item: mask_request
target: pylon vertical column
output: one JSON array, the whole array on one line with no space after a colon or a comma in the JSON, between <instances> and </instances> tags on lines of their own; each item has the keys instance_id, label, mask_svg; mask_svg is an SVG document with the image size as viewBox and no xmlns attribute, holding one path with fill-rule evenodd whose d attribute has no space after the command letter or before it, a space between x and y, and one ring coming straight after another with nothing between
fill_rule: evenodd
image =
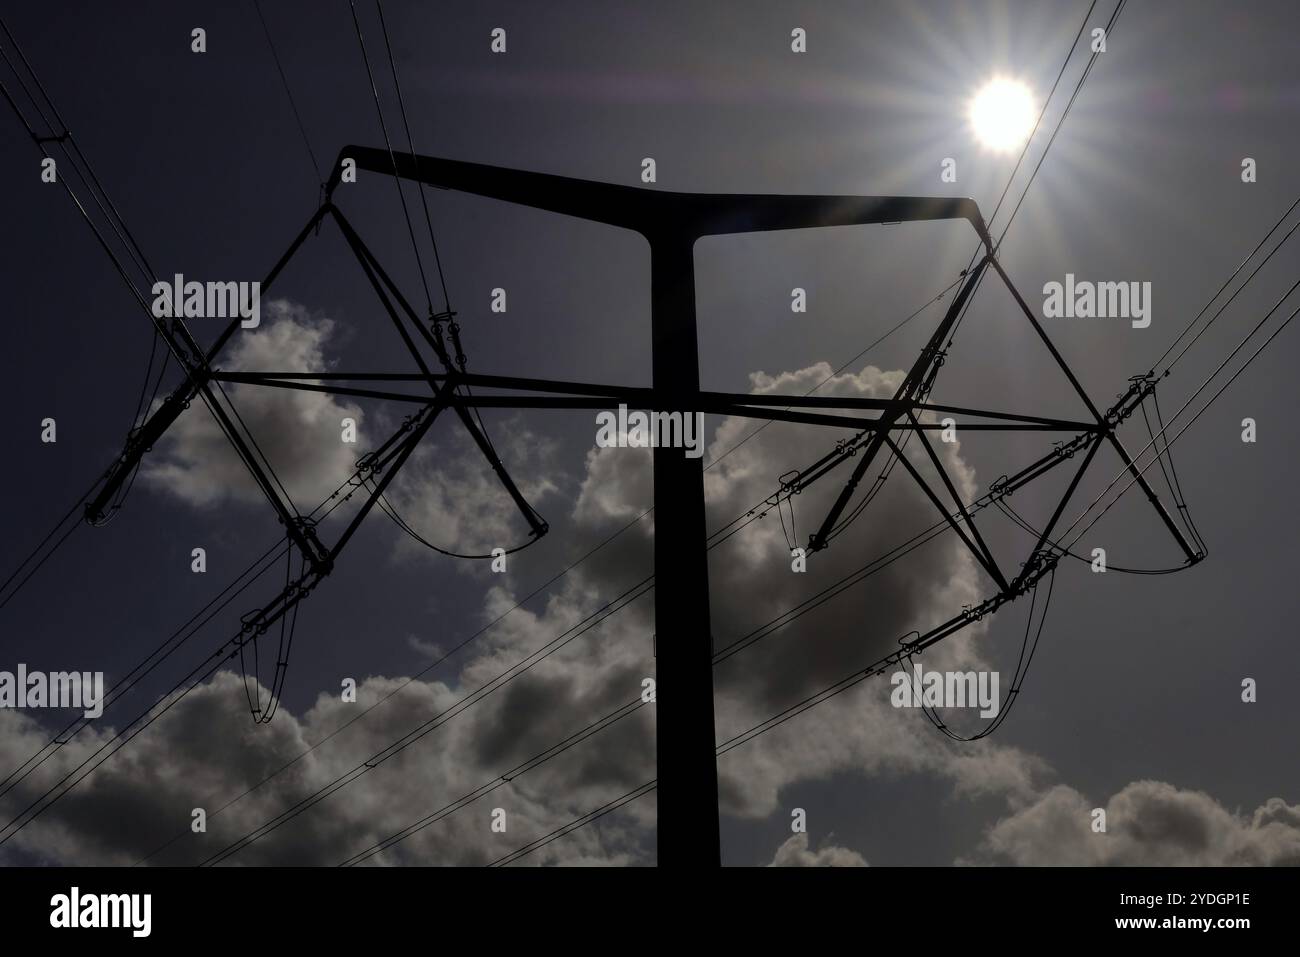
<instances>
[{"instance_id":1,"label":"pylon vertical column","mask_svg":"<svg viewBox=\"0 0 1300 957\"><path fill-rule=\"evenodd\" d=\"M658 813L658 863L660 867L720 866L720 858L710 617L702 457L687 458L685 448L659 448L654 451L655 598ZM691 398L699 392L693 251L695 235L675 232L650 236L652 255L652 372L654 389L673 397L671 410L693 415Z\"/></svg>"}]
</instances>

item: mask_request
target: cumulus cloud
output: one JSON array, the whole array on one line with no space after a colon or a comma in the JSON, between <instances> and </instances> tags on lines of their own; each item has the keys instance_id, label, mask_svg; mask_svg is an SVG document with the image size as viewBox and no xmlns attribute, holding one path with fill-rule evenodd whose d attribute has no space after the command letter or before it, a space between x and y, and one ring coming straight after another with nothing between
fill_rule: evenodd
<instances>
[{"instance_id":1,"label":"cumulus cloud","mask_svg":"<svg viewBox=\"0 0 1300 957\"><path fill-rule=\"evenodd\" d=\"M777 423L762 430L704 474L710 531L736 531L710 552L711 599L715 646L722 648L936 522L938 513L902 468L896 469L865 513L825 550L810 557L806 574L791 572L791 546L806 546L808 535L826 514L857 461L852 459L793 499L794 512L761 505L777 487L781 474L819 461L845 433L821 428ZM942 538L870 577L792 628L745 651L743 672L763 676L764 685L746 691L759 693L765 706L811 691L896 648L898 639L911 630L928 628L984 595L974 561L952 538ZM595 528L621 524L652 501L650 452L636 449L596 449L588 455L588 473L574 514ZM818 394L875 398L892 397L904 374L867 367L859 373L831 377ZM751 377L755 394L802 394L829 377L831 369L824 362L798 372ZM708 452L708 460L720 457L756 428L755 421L731 416L720 423ZM942 443L938 453L968 498L974 489L974 475L961 459L959 443ZM922 448L914 442L907 447L909 462L938 483ZM647 562L651 561L652 522L639 527ZM864 478L855 506L880 470L880 463ZM737 518L750 519L740 530L726 524ZM719 679L726 683L733 668L722 666ZM955 642L970 656L965 638Z\"/></svg>"},{"instance_id":2,"label":"cumulus cloud","mask_svg":"<svg viewBox=\"0 0 1300 957\"><path fill-rule=\"evenodd\" d=\"M448 550L479 554L525 542L529 530L487 460L449 410L410 457L386 493L386 502L417 534ZM366 436L366 415L359 405L325 394L246 384L228 384L224 387L232 405L293 499L306 512L335 491L352 473L362 451L377 444L398 426L396 422L378 423L376 436ZM196 507L211 507L225 502L260 503L265 499L211 413L197 400L177 421L142 465L142 475L148 483ZM264 303L265 319L256 330L241 330L220 366L229 371L330 370L335 364L329 355L337 333L335 323L285 299ZM536 507L558 490L552 480L554 444L512 421L496 424L491 435L499 455L508 465L526 499ZM356 444L341 441L342 419L354 419L359 433ZM421 547L402 535L403 558Z\"/></svg>"},{"instance_id":3,"label":"cumulus cloud","mask_svg":"<svg viewBox=\"0 0 1300 957\"><path fill-rule=\"evenodd\" d=\"M796 497L794 514L762 505L786 472L818 461L844 436L828 430L780 423L763 429L704 474L710 530L736 531L710 552L711 608L715 649L745 638L792 608L936 522L938 513L903 468L898 468L881 488L867 511L825 550L810 557L806 574L791 571L791 546L804 545L851 473L855 459ZM718 738L723 741L892 652L905 633L929 628L983 597L987 586L959 540L943 536L850 588L846 593L722 662L715 673ZM781 790L797 780L824 779L838 773L931 772L947 778L959 791L1029 796L1043 763L1019 750L983 741L957 752L918 715L890 707L886 680L874 678L781 728L723 756L719 766L721 798L728 813L763 818L777 809ZM606 534L641 512L652 499L650 451L638 449L594 449L588 454L587 473L574 513L581 523ZM795 372L752 376L752 391L759 394L803 394L829 378L818 394L870 397L892 397L904 374L871 368L835 376L821 363ZM621 538L612 556L579 576L579 580L607 585L615 570L652 568L653 523L645 520ZM986 667L978 651L979 627L961 633L927 654L927 667ZM717 459L756 429L753 420L726 417L718 427L705 460ZM961 458L959 443L935 443L942 460L965 497L972 497L976 478ZM922 447L912 442L904 451L919 472L938 482ZM858 500L879 473L879 464L864 477ZM726 524L736 517L752 519L739 530Z\"/></svg>"},{"instance_id":4,"label":"cumulus cloud","mask_svg":"<svg viewBox=\"0 0 1300 957\"><path fill-rule=\"evenodd\" d=\"M44 862L128 865L161 847L152 864L198 864L392 744L393 740L454 705L463 690L440 682L411 682L377 710L294 763L269 786L258 789L223 811L219 809L402 685L403 680L375 677L361 683L355 705L324 693L306 713L296 716L283 708L268 726L251 722L241 676L223 671L184 698L112 760L18 834L13 846ZM514 736L500 733L495 710L473 709L361 776L354 784L232 856L229 864L335 865L437 809L464 797L576 730L593 715L538 715L534 726ZM375 863L417 862L464 865L487 864L623 793L612 782L624 776L629 744L645 739L648 709L641 710L557 761L507 782L376 859ZM654 806L651 796L622 816L585 828L521 861L526 864L581 861L625 864L645 862ZM43 767L0 800L7 821L113 737L111 727L95 727L57 751ZM0 711L0 763L15 767L47 741L47 731L22 713ZM540 683L513 704L536 707L557 674ZM190 827L193 808L207 810L207 833L194 833ZM507 810L507 832L492 832L491 811L499 806Z\"/></svg>"},{"instance_id":5,"label":"cumulus cloud","mask_svg":"<svg viewBox=\"0 0 1300 957\"><path fill-rule=\"evenodd\" d=\"M422 537L436 545L463 554L487 555L494 548L510 549L528 541L529 527L484 455L467 432L460 424L440 434L441 438L427 437L396 477L385 496L394 511ZM540 511L559 490L553 479L555 444L512 419L495 425L489 434L498 453L526 501ZM405 557L423 546L408 536L402 539Z\"/></svg>"},{"instance_id":6,"label":"cumulus cloud","mask_svg":"<svg viewBox=\"0 0 1300 957\"><path fill-rule=\"evenodd\" d=\"M358 446L341 442L341 419L354 418L360 432L364 416L360 407L325 394L245 384L227 384L224 388L232 404L295 501L309 512L352 473ZM147 483L194 506L211 507L230 501L251 503L265 500L212 414L198 399L176 421L142 464L141 475ZM332 364L326 354L336 327L331 319L313 316L304 308L281 298L263 303L264 319L257 329L239 331L219 365L227 371L328 370Z\"/></svg>"},{"instance_id":7,"label":"cumulus cloud","mask_svg":"<svg viewBox=\"0 0 1300 957\"><path fill-rule=\"evenodd\" d=\"M805 832L793 835L778 848L769 867L868 867L867 861L858 853L840 846L827 844L815 851L810 850L808 836Z\"/></svg>"},{"instance_id":8,"label":"cumulus cloud","mask_svg":"<svg viewBox=\"0 0 1300 957\"><path fill-rule=\"evenodd\" d=\"M1248 815L1231 812L1206 793L1151 780L1138 780L1127 785L1105 803L1106 832L1092 831L1094 802L1065 784L1050 788L1032 803L997 822L990 830L974 862L1017 865L1164 866L1300 865L1300 808L1274 797Z\"/></svg>"},{"instance_id":9,"label":"cumulus cloud","mask_svg":"<svg viewBox=\"0 0 1300 957\"><path fill-rule=\"evenodd\" d=\"M335 863L497 777L639 696L643 678L652 674L653 592L605 620L603 608L653 569L653 520L646 518L567 575L541 606L513 610L465 651L452 678L415 682L209 823L208 835L186 835L157 862L192 863L262 823L540 651L553 652L528 671L333 796L235 856L239 863ZM404 679L373 676L361 683L358 704L344 704L333 690L300 715L283 708L271 726L252 726L238 677L224 675L191 695L19 838L31 852L75 862L124 862L188 827L191 808L228 801L401 685ZM797 574L790 570L790 545L803 542L847 477L851 463L798 496L793 515L761 506L782 474L820 459L840 436L823 429L776 424L759 433L705 474L709 528L736 531L710 552L714 647L734 642L935 522L934 508L901 468L883 485L869 511ZM988 739L956 748L915 712L889 707L889 682L876 677L719 759L720 796L724 813L751 818L770 816L790 785L842 775L926 774L945 782L955 794L1002 797L1021 809L992 831L985 856L1013 861L1034 856L1033 822L1065 820L1061 792L1040 790L1050 769L1037 757ZM944 536L718 666L715 673L718 740L724 740L892 651L905 633L929 627L985 593L976 565L954 536ZM646 707L545 764L500 784L491 794L378 856L376 863L485 864L640 785L654 776L654 707ZM394 492L394 501L453 540L469 537L459 525L464 502L481 512L474 524L498 534L519 520L490 472L461 471L462 448L431 446L421 464ZM640 449L592 449L569 520L574 538L600 542L652 502L650 453ZM652 863L655 805L653 794L525 858L525 862ZM927 652L926 667L987 667L977 626ZM902 374L869 368L832 378L822 391L843 395L891 395ZM803 393L831 373L821 364L800 371L752 379L756 392ZM6 764L21 762L38 742L39 730L11 715L2 715ZM773 863L839 863L854 852L833 847L810 850L805 839L780 848ZM510 610L518 598L511 578L494 576L481 612L485 623ZM756 426L748 420L722 419L711 444L708 461L728 450ZM970 496L976 482L956 443L935 444L959 487ZM551 454L534 436L500 429L504 457ZM1252 827L1269 840L1295 826L1285 806L1267 808ZM92 734L55 752L54 773L96 742ZM1041 843L1043 856L1076 854L1065 832ZM489 829L494 806L508 810L507 835ZM915 442L904 453L924 475L931 466ZM1148 843L1180 838L1177 829L1149 834ZM533 497L557 493L541 483L525 491ZM3 805L33 797L24 787Z\"/></svg>"}]
</instances>

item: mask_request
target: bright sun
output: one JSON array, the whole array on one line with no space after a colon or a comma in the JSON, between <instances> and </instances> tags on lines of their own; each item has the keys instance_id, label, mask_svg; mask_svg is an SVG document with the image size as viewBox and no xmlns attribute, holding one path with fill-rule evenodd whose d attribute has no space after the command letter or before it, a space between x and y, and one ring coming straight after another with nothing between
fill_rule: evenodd
<instances>
[{"instance_id":1,"label":"bright sun","mask_svg":"<svg viewBox=\"0 0 1300 957\"><path fill-rule=\"evenodd\" d=\"M1034 122L1035 107L1032 93L1025 84L1011 79L997 78L985 85L972 100L969 113L971 125L977 137L984 146L999 152L1009 152L1022 145L1028 137Z\"/></svg>"}]
</instances>

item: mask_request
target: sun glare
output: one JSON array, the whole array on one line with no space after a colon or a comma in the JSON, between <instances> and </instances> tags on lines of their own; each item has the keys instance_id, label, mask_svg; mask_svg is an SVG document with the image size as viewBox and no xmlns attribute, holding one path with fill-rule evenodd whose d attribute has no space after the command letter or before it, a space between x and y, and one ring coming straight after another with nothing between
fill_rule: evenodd
<instances>
[{"instance_id":1,"label":"sun glare","mask_svg":"<svg viewBox=\"0 0 1300 957\"><path fill-rule=\"evenodd\" d=\"M1029 135L1034 123L1035 107L1033 95L1025 84L1011 79L997 78L985 85L972 100L969 113L970 121L975 135L984 146L997 152L1009 152L1023 145Z\"/></svg>"}]
</instances>

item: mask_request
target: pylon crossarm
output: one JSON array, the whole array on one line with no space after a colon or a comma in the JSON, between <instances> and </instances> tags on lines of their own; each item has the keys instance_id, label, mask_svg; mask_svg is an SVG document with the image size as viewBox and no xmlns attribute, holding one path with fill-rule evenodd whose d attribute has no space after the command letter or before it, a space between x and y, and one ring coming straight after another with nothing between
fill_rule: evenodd
<instances>
[{"instance_id":1,"label":"pylon crossarm","mask_svg":"<svg viewBox=\"0 0 1300 957\"><path fill-rule=\"evenodd\" d=\"M232 319L205 355L181 318L177 317L171 320L170 326L160 320L154 321L186 371L185 379L130 438L97 494L85 506L87 521L101 521L109 503L135 470L144 456L196 397L202 396L224 433L285 526L291 538L311 563L322 559L295 524L296 512L279 494L213 393L210 363L241 323L241 317ZM315 213L261 283L262 291L268 290L326 211L323 206ZM183 349L176 341L177 336L183 339Z\"/></svg>"},{"instance_id":2,"label":"pylon crossarm","mask_svg":"<svg viewBox=\"0 0 1300 957\"><path fill-rule=\"evenodd\" d=\"M425 416L421 418L408 436L395 446L391 464L381 470L382 477L375 483L375 487L349 522L329 552L329 563L333 563L400 470L450 399L449 391L445 386Z\"/></svg>"},{"instance_id":3,"label":"pylon crossarm","mask_svg":"<svg viewBox=\"0 0 1300 957\"><path fill-rule=\"evenodd\" d=\"M996 560L975 524L973 517L967 509L960 494L954 485L947 471L924 431L917 431L917 438L930 460L933 467L941 479L949 495L950 500L956 505L961 516L979 548L979 552L983 557L982 563L1001 589L1006 589L1009 585L997 564ZM920 426L914 414L909 411L908 416L913 425ZM902 452L895 446L895 454L902 456Z\"/></svg>"},{"instance_id":4,"label":"pylon crossarm","mask_svg":"<svg viewBox=\"0 0 1300 957\"><path fill-rule=\"evenodd\" d=\"M1070 431L1088 430L1098 428L1094 423L1050 417L921 402L907 402L896 399L882 399L851 396L789 396L765 394L724 393L706 392L705 396L738 404L798 408L876 409L894 412L927 412L993 419L1021 423L1035 423L1055 429Z\"/></svg>"},{"instance_id":5,"label":"pylon crossarm","mask_svg":"<svg viewBox=\"0 0 1300 957\"><path fill-rule=\"evenodd\" d=\"M647 408L698 404L699 397L738 404L798 408L854 408L884 410L912 409L917 411L1046 424L1073 431L1096 429L1097 425L1091 422L925 402L905 403L895 399L849 396L784 395L701 391L692 395L667 397L657 406L659 393L653 388L475 373L434 374L430 377L420 373L321 371L292 372L276 371L240 372L242 380L306 379L322 381L391 382L423 382L430 378L436 380L451 377L461 384L477 388L508 389L518 392L556 393L598 396Z\"/></svg>"},{"instance_id":6,"label":"pylon crossarm","mask_svg":"<svg viewBox=\"0 0 1300 957\"><path fill-rule=\"evenodd\" d=\"M404 341L426 379L434 374L427 365L389 301L389 295L401 309L407 320L434 353L448 374L453 373L454 369L444 343L422 324L410 303L347 219L337 207L331 206L330 211L335 221L374 289L397 327Z\"/></svg>"},{"instance_id":7,"label":"pylon crossarm","mask_svg":"<svg viewBox=\"0 0 1300 957\"><path fill-rule=\"evenodd\" d=\"M860 429L888 428L903 431L937 431L946 428L941 422L900 421L887 417L875 418L796 412L794 406L882 409L892 412L905 406L890 400L850 397L752 396L747 394L704 392L683 396L648 388L524 380L512 381L505 376L433 376L432 381L452 381L457 384L481 384L487 379L490 387L515 386L544 393L456 395L455 405L470 408L606 409L623 403L630 408L667 411L685 408L713 414L729 414L750 418ZM211 377L215 380L421 404L428 400L426 395L396 391L300 380L353 381L426 381L430 376L400 374L217 372ZM979 431L1099 431L1102 427L1091 423L985 410L918 403L912 409L994 418L994 422L964 422L961 428ZM585 394L576 396L551 394L579 390ZM792 408L775 409L777 404L790 404Z\"/></svg>"},{"instance_id":8,"label":"pylon crossarm","mask_svg":"<svg viewBox=\"0 0 1300 957\"><path fill-rule=\"evenodd\" d=\"M318 208L274 265L260 284L260 290L263 295L268 291L284 269L321 221L329 209L329 204L325 204ZM241 326L242 318L234 318L224 329L204 355L204 366L210 365L229 340Z\"/></svg>"},{"instance_id":9,"label":"pylon crossarm","mask_svg":"<svg viewBox=\"0 0 1300 957\"><path fill-rule=\"evenodd\" d=\"M1000 571L990 555L968 535L958 519L965 511L964 506L960 506L958 511L955 515L935 493L929 484L894 441L886 435L884 440L894 455L959 537L976 560L1001 588L1007 585Z\"/></svg>"},{"instance_id":10,"label":"pylon crossarm","mask_svg":"<svg viewBox=\"0 0 1300 957\"><path fill-rule=\"evenodd\" d=\"M948 336L991 259L991 255L985 255L975 268L967 273L963 285L916 361L908 372L894 397L895 410L887 415L896 420L915 402L922 382L933 381L931 374L940 361L943 341ZM884 444L888 431L877 425L877 432L872 436L852 474L816 532L810 537L809 550L816 551L825 547L833 530L853 496L854 492Z\"/></svg>"},{"instance_id":11,"label":"pylon crossarm","mask_svg":"<svg viewBox=\"0 0 1300 957\"><path fill-rule=\"evenodd\" d=\"M339 186L345 161L355 163L355 168L566 215L649 234L672 232L695 239L701 236L803 228L962 219L969 222L987 251L993 244L975 201L958 197L729 194L685 193L580 180L568 177L406 153L392 153L386 149L349 145L340 150L325 192L331 198Z\"/></svg>"},{"instance_id":12,"label":"pylon crossarm","mask_svg":"<svg viewBox=\"0 0 1300 957\"><path fill-rule=\"evenodd\" d=\"M1032 554L1037 554L1050 540L1054 529L1070 500L1073 496L1087 469L1103 440L1099 437L1090 443L1082 461L1073 478L1058 503L1052 515L1040 534ZM1031 566L1028 563L1012 585L1012 588L1023 586Z\"/></svg>"},{"instance_id":13,"label":"pylon crossarm","mask_svg":"<svg viewBox=\"0 0 1300 957\"><path fill-rule=\"evenodd\" d=\"M1123 462L1126 470L1139 486L1190 562L1199 561L1199 551L1190 544L1165 507L1112 428L1107 425L1105 435ZM1106 419L1099 411L1040 324L1030 308L995 258L991 263L1001 277L1028 321L1080 398L1099 424L1106 425Z\"/></svg>"},{"instance_id":14,"label":"pylon crossarm","mask_svg":"<svg viewBox=\"0 0 1300 957\"><path fill-rule=\"evenodd\" d=\"M548 525L525 498L485 435L464 404L465 397L458 394L457 373L440 338L422 324L408 301L341 212L330 203L329 209L372 286L430 387L437 391L439 382L451 383L451 407L493 470L529 526L533 537L541 537L548 529ZM394 306L395 301L409 322L434 352L446 371L446 377L436 377L424 359Z\"/></svg>"},{"instance_id":15,"label":"pylon crossarm","mask_svg":"<svg viewBox=\"0 0 1300 957\"><path fill-rule=\"evenodd\" d=\"M875 418L847 415L839 415L750 406L744 403L720 403L712 406L700 401L701 411L774 421L819 425L876 432L942 431L947 427L941 422L927 422L913 421L901 417L902 413L892 411ZM964 422L960 428L972 431L1074 431L1080 428L1095 430L1096 426L1073 423L1045 423L1034 421L1000 421L996 422Z\"/></svg>"},{"instance_id":16,"label":"pylon crossarm","mask_svg":"<svg viewBox=\"0 0 1300 957\"><path fill-rule=\"evenodd\" d=\"M1097 429L1093 428L1056 445L1051 451L1012 476L1003 476L990 485L990 493L1005 488L1005 494L1010 494L1023 485L1045 473L1073 455L1076 450L1082 447ZM865 437L865 432L853 439L837 441L836 447L808 468L801 470L795 470L796 478L788 484L793 491L802 491L849 459L855 456L859 445Z\"/></svg>"},{"instance_id":17,"label":"pylon crossarm","mask_svg":"<svg viewBox=\"0 0 1300 957\"><path fill-rule=\"evenodd\" d=\"M917 654L961 630L996 612L1004 605L1023 595L1056 566L1057 558L1054 554L1035 552L1013 586L999 592L976 605L966 608L962 612L914 639L903 644L900 650L868 667L868 672L897 662L910 655Z\"/></svg>"},{"instance_id":18,"label":"pylon crossarm","mask_svg":"<svg viewBox=\"0 0 1300 957\"><path fill-rule=\"evenodd\" d=\"M634 409L661 411L678 410L683 405L714 415L733 415L753 419L861 430L887 429L896 432L940 432L949 426L910 419L903 421L886 417L850 416L816 412L797 412L788 408L752 407L746 402L730 402L702 393L693 402L675 397L661 398L654 391L611 386L606 395L457 395L454 406L461 408L568 408L572 410L606 410L620 403ZM419 404L428 402L428 395L389 390L301 381L277 374L270 376L258 373L217 371L212 374L212 380L336 395ZM1068 421L1044 421L1032 416L1023 421L996 413L1000 420L989 423L963 423L961 428L978 432L1073 432L1077 430L1100 430L1100 426ZM972 415L980 415L979 410L965 410ZM315 377L314 373L304 373L302 378Z\"/></svg>"},{"instance_id":19,"label":"pylon crossarm","mask_svg":"<svg viewBox=\"0 0 1300 957\"><path fill-rule=\"evenodd\" d=\"M109 503L139 464L144 455L190 404L195 395L201 394L224 434L287 530L291 538L311 563L322 559L296 525L297 514L292 504L281 495L211 388L213 378L204 368L187 375L186 381L170 395L128 442L119 459L109 471L97 494L85 506L85 519L93 524L101 520Z\"/></svg>"},{"instance_id":20,"label":"pylon crossarm","mask_svg":"<svg viewBox=\"0 0 1300 957\"><path fill-rule=\"evenodd\" d=\"M378 389L373 389L288 380L276 378L264 379L254 374L218 371L213 373L212 378L216 381L264 386L269 387L334 395L376 399L388 401L425 405L429 402L429 395Z\"/></svg>"}]
</instances>

